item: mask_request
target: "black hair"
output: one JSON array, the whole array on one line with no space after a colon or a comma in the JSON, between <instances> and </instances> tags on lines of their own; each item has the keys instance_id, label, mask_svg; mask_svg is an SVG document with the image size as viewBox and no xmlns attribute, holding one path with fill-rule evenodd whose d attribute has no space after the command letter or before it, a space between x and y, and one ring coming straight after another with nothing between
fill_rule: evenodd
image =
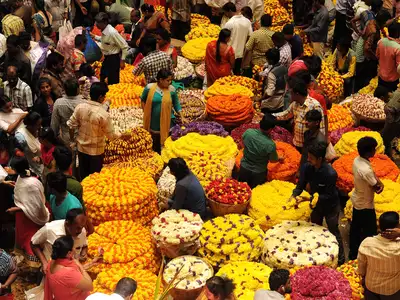
<instances>
[{"instance_id":1,"label":"black hair","mask_svg":"<svg viewBox=\"0 0 400 300\"><path fill-rule=\"evenodd\" d=\"M380 11L383 5L383 1L381 0L372 0L371 3L371 9L373 12L377 12ZM390 13L389 14L390 16Z\"/></svg>"},{"instance_id":2,"label":"black hair","mask_svg":"<svg viewBox=\"0 0 400 300\"><path fill-rule=\"evenodd\" d=\"M34 111L30 111L24 119L23 123L24 123L25 126L32 126L36 124L41 118L41 115L38 113Z\"/></svg>"},{"instance_id":3,"label":"black hair","mask_svg":"<svg viewBox=\"0 0 400 300\"><path fill-rule=\"evenodd\" d=\"M272 16L268 14L264 14L261 18L260 23L261 21L261 26L264 27L271 27L272 25Z\"/></svg>"},{"instance_id":4,"label":"black hair","mask_svg":"<svg viewBox=\"0 0 400 300\"><path fill-rule=\"evenodd\" d=\"M187 165L185 160L183 158L177 157L179 158L171 158L168 163L168 167L169 167L171 172L173 173L177 180L179 180L183 178L188 175L190 171Z\"/></svg>"},{"instance_id":5,"label":"black hair","mask_svg":"<svg viewBox=\"0 0 400 300\"><path fill-rule=\"evenodd\" d=\"M59 63L64 61L64 56L61 54L57 52L52 52L47 56L46 63L46 68L52 68Z\"/></svg>"},{"instance_id":6,"label":"black hair","mask_svg":"<svg viewBox=\"0 0 400 300\"><path fill-rule=\"evenodd\" d=\"M4 107L4 106L10 102L11 102L11 99L7 96L5 95L3 91L0 94L0 109Z\"/></svg>"},{"instance_id":7,"label":"black hair","mask_svg":"<svg viewBox=\"0 0 400 300\"><path fill-rule=\"evenodd\" d=\"M149 49L146 51L150 52L151 51L155 51L157 48L157 41L155 37L151 35L147 35L141 40L141 44L140 46Z\"/></svg>"},{"instance_id":8,"label":"black hair","mask_svg":"<svg viewBox=\"0 0 400 300\"><path fill-rule=\"evenodd\" d=\"M95 72L92 67L89 63L85 63L81 64L79 71L82 75L89 77L89 78L95 76Z\"/></svg>"},{"instance_id":9,"label":"black hair","mask_svg":"<svg viewBox=\"0 0 400 300\"><path fill-rule=\"evenodd\" d=\"M18 66L17 66L14 64L10 64L7 66L6 73L7 74L9 69L11 68L15 68L17 75L18 78L18 70L19 72Z\"/></svg>"},{"instance_id":10,"label":"black hair","mask_svg":"<svg viewBox=\"0 0 400 300\"><path fill-rule=\"evenodd\" d=\"M78 80L74 77L70 77L63 84L66 95L71 97L76 96L79 94L79 84Z\"/></svg>"},{"instance_id":11,"label":"black hair","mask_svg":"<svg viewBox=\"0 0 400 300\"><path fill-rule=\"evenodd\" d=\"M388 10L379 8L379 9L377 12L375 19L379 29L385 27L386 22L391 19L391 16ZM371 6L372 8L372 5Z\"/></svg>"},{"instance_id":12,"label":"black hair","mask_svg":"<svg viewBox=\"0 0 400 300\"><path fill-rule=\"evenodd\" d=\"M388 229L393 229L399 226L399 215L397 212L393 211L387 211L389 212L384 212L379 218L379 227L382 232L387 230Z\"/></svg>"},{"instance_id":13,"label":"black hair","mask_svg":"<svg viewBox=\"0 0 400 300\"><path fill-rule=\"evenodd\" d=\"M235 4L231 2L227 2L229 3L224 4L222 8L223 11L226 12L237 12L237 10Z\"/></svg>"},{"instance_id":14,"label":"black hair","mask_svg":"<svg viewBox=\"0 0 400 300\"><path fill-rule=\"evenodd\" d=\"M160 79L165 79L173 75L173 74L170 70L166 69L160 69L157 74L157 81L162 80Z\"/></svg>"},{"instance_id":15,"label":"black hair","mask_svg":"<svg viewBox=\"0 0 400 300\"><path fill-rule=\"evenodd\" d=\"M241 10L241 14L247 18L247 19L252 20L253 18L253 13L252 9L248 6L243 6Z\"/></svg>"},{"instance_id":16,"label":"black hair","mask_svg":"<svg viewBox=\"0 0 400 300\"><path fill-rule=\"evenodd\" d=\"M388 30L389 36L396 39L400 37L400 23L399 23L396 21L389 25Z\"/></svg>"},{"instance_id":17,"label":"black hair","mask_svg":"<svg viewBox=\"0 0 400 300\"><path fill-rule=\"evenodd\" d=\"M260 123L260 129L264 131L266 131L274 128L277 124L277 122L276 117L271 114L265 114L261 120Z\"/></svg>"},{"instance_id":18,"label":"black hair","mask_svg":"<svg viewBox=\"0 0 400 300\"><path fill-rule=\"evenodd\" d=\"M292 24L287 24L283 27L282 32L283 34L288 35L293 35L294 33L294 25Z\"/></svg>"},{"instance_id":19,"label":"black hair","mask_svg":"<svg viewBox=\"0 0 400 300\"><path fill-rule=\"evenodd\" d=\"M108 14L104 12L102 12L98 13L95 17L95 22L98 23L104 23L108 24L109 22L109 16Z\"/></svg>"},{"instance_id":20,"label":"black hair","mask_svg":"<svg viewBox=\"0 0 400 300\"><path fill-rule=\"evenodd\" d=\"M381 99L383 98L387 98L389 94L389 90L385 87L381 85L378 85L374 92L374 97Z\"/></svg>"},{"instance_id":21,"label":"black hair","mask_svg":"<svg viewBox=\"0 0 400 300\"><path fill-rule=\"evenodd\" d=\"M141 14L140 10L136 9L133 10L135 16L139 18L140 19L141 18Z\"/></svg>"},{"instance_id":22,"label":"black hair","mask_svg":"<svg viewBox=\"0 0 400 300\"><path fill-rule=\"evenodd\" d=\"M308 95L307 87L307 83L302 80L301 78L297 77L289 77L288 82L289 87L292 89L293 93L298 94L305 97Z\"/></svg>"},{"instance_id":23,"label":"black hair","mask_svg":"<svg viewBox=\"0 0 400 300\"><path fill-rule=\"evenodd\" d=\"M69 252L73 250L74 242L73 238L69 235L65 235L55 240L52 247L52 253L51 257L53 260L65 258Z\"/></svg>"},{"instance_id":24,"label":"black hair","mask_svg":"<svg viewBox=\"0 0 400 300\"><path fill-rule=\"evenodd\" d=\"M39 130L39 136L37 136L41 139L49 141L52 145L58 146L59 145L63 145L63 144L57 137L55 133L51 127L44 127Z\"/></svg>"},{"instance_id":25,"label":"black hair","mask_svg":"<svg viewBox=\"0 0 400 300\"><path fill-rule=\"evenodd\" d=\"M96 82L92 84L90 88L90 94L91 100L96 101L97 101L102 97L106 95L109 90L107 84L103 82Z\"/></svg>"},{"instance_id":26,"label":"black hair","mask_svg":"<svg viewBox=\"0 0 400 300\"><path fill-rule=\"evenodd\" d=\"M57 168L63 172L69 170L70 167L72 163L72 153L70 149L64 146L56 146L53 152L53 157L56 163Z\"/></svg>"},{"instance_id":27,"label":"black hair","mask_svg":"<svg viewBox=\"0 0 400 300\"><path fill-rule=\"evenodd\" d=\"M299 71L292 76L295 77L296 77L302 80L308 86L311 82L311 75L309 71L305 70L301 70Z\"/></svg>"},{"instance_id":28,"label":"black hair","mask_svg":"<svg viewBox=\"0 0 400 300\"><path fill-rule=\"evenodd\" d=\"M307 112L305 116L306 121L313 122L321 122L322 120L322 115L320 111L316 109L312 109Z\"/></svg>"},{"instance_id":29,"label":"black hair","mask_svg":"<svg viewBox=\"0 0 400 300\"><path fill-rule=\"evenodd\" d=\"M31 34L25 31L24 31L20 33L18 37L20 42L23 41L31 41Z\"/></svg>"},{"instance_id":30,"label":"black hair","mask_svg":"<svg viewBox=\"0 0 400 300\"><path fill-rule=\"evenodd\" d=\"M282 269L277 269L272 271L269 277L269 284L270 288L272 291L276 291L278 290L280 286L285 285L289 279L290 274L288 270Z\"/></svg>"},{"instance_id":31,"label":"black hair","mask_svg":"<svg viewBox=\"0 0 400 300\"><path fill-rule=\"evenodd\" d=\"M328 143L320 141L322 142L312 143L312 144L308 146L308 153L312 155L318 159L319 158L325 158L326 154L327 144Z\"/></svg>"},{"instance_id":32,"label":"black hair","mask_svg":"<svg viewBox=\"0 0 400 300\"><path fill-rule=\"evenodd\" d=\"M227 40L231 35L231 31L228 29L225 28L220 31L218 39L216 45L216 61L220 63L221 62L221 58L220 47L221 42L226 42Z\"/></svg>"},{"instance_id":33,"label":"black hair","mask_svg":"<svg viewBox=\"0 0 400 300\"><path fill-rule=\"evenodd\" d=\"M65 174L60 171L56 171L58 172L53 172L48 174L47 177L47 182L49 187L55 190L59 193L65 193L67 188L67 178Z\"/></svg>"},{"instance_id":34,"label":"black hair","mask_svg":"<svg viewBox=\"0 0 400 300\"><path fill-rule=\"evenodd\" d=\"M114 292L124 298L128 297L134 294L137 288L137 282L131 278L127 277L124 277L119 280L117 284Z\"/></svg>"},{"instance_id":35,"label":"black hair","mask_svg":"<svg viewBox=\"0 0 400 300\"><path fill-rule=\"evenodd\" d=\"M79 34L75 36L75 38L74 43L76 48L82 45L86 44L87 40L85 35L81 34Z\"/></svg>"},{"instance_id":36,"label":"black hair","mask_svg":"<svg viewBox=\"0 0 400 300\"><path fill-rule=\"evenodd\" d=\"M17 35L11 34L13 35L8 36L6 41L6 45L11 45L15 47L18 47L19 45L19 37Z\"/></svg>"},{"instance_id":37,"label":"black hair","mask_svg":"<svg viewBox=\"0 0 400 300\"><path fill-rule=\"evenodd\" d=\"M171 35L166 29L162 28L161 28L157 30L156 33L158 35L164 40L168 42L172 41L171 40Z\"/></svg>"},{"instance_id":38,"label":"black hair","mask_svg":"<svg viewBox=\"0 0 400 300\"><path fill-rule=\"evenodd\" d=\"M351 39L346 36L342 36L344 37L339 38L338 44L342 46L343 47L345 47L348 51L351 47Z\"/></svg>"},{"instance_id":39,"label":"black hair","mask_svg":"<svg viewBox=\"0 0 400 300\"><path fill-rule=\"evenodd\" d=\"M154 13L155 11L155 10L154 6L146 3L144 4L140 7L140 9L142 13L147 12L149 12Z\"/></svg>"},{"instance_id":40,"label":"black hair","mask_svg":"<svg viewBox=\"0 0 400 300\"><path fill-rule=\"evenodd\" d=\"M35 0L34 3L34 5L37 11L41 11L45 17L45 18L47 22L48 26L52 26L50 25L51 23L49 17L45 8L45 1L43 0Z\"/></svg>"},{"instance_id":41,"label":"black hair","mask_svg":"<svg viewBox=\"0 0 400 300\"><path fill-rule=\"evenodd\" d=\"M315 78L318 77L318 76L321 71L322 62L321 58L315 55L310 55L312 56L303 56L299 59L302 60L304 62L307 68L311 75L313 75Z\"/></svg>"},{"instance_id":42,"label":"black hair","mask_svg":"<svg viewBox=\"0 0 400 300\"><path fill-rule=\"evenodd\" d=\"M76 218L80 215L84 215L84 212L82 208L74 208L72 209L71 209L67 212L66 217L65 219L67 223L72 224L74 223Z\"/></svg>"},{"instance_id":43,"label":"black hair","mask_svg":"<svg viewBox=\"0 0 400 300\"><path fill-rule=\"evenodd\" d=\"M281 32L275 32L272 36L272 38L271 38L273 42L276 46L280 46L284 44L286 40L285 41L284 34Z\"/></svg>"},{"instance_id":44,"label":"black hair","mask_svg":"<svg viewBox=\"0 0 400 300\"><path fill-rule=\"evenodd\" d=\"M279 63L280 57L280 51L276 48L272 48L268 50L267 50L266 54L266 58L269 64L271 65L275 65Z\"/></svg>"},{"instance_id":45,"label":"black hair","mask_svg":"<svg viewBox=\"0 0 400 300\"><path fill-rule=\"evenodd\" d=\"M231 295L235 287L234 283L231 279L225 278L218 276L213 276L206 281L206 286L209 291L215 296L219 297L221 299L225 299Z\"/></svg>"},{"instance_id":46,"label":"black hair","mask_svg":"<svg viewBox=\"0 0 400 300\"><path fill-rule=\"evenodd\" d=\"M11 168L16 171L17 174L22 177L29 177L30 167L29 163L26 157L25 156L19 157L21 156L16 156L12 159L11 164Z\"/></svg>"},{"instance_id":47,"label":"black hair","mask_svg":"<svg viewBox=\"0 0 400 300\"><path fill-rule=\"evenodd\" d=\"M366 137L362 137L357 143L357 148L358 152L361 157L364 157L369 154L372 154L375 150L378 145L377 141L372 137L368 136L364 136Z\"/></svg>"},{"instance_id":48,"label":"black hair","mask_svg":"<svg viewBox=\"0 0 400 300\"><path fill-rule=\"evenodd\" d=\"M323 6L325 4L325 0L315 0L315 2L316 2Z\"/></svg>"}]
</instances>

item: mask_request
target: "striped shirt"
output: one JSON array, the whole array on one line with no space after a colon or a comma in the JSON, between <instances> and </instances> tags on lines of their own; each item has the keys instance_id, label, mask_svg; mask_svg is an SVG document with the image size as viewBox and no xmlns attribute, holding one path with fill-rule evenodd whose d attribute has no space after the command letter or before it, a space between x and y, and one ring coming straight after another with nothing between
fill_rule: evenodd
<instances>
[{"instance_id":1,"label":"striped shirt","mask_svg":"<svg viewBox=\"0 0 400 300\"><path fill-rule=\"evenodd\" d=\"M7 97L9 97L12 102L14 107L22 109L24 111L26 111L33 106L33 101L31 89L28 85L20 79L19 78L16 87L12 88L10 86L8 81L4 81L4 92Z\"/></svg>"},{"instance_id":2,"label":"striped shirt","mask_svg":"<svg viewBox=\"0 0 400 300\"><path fill-rule=\"evenodd\" d=\"M7 277L17 271L17 266L15 261L12 256L8 254L8 253L1 249L0 250L0 276L3 277Z\"/></svg>"},{"instance_id":3,"label":"striped shirt","mask_svg":"<svg viewBox=\"0 0 400 300\"><path fill-rule=\"evenodd\" d=\"M400 290L400 240L395 241L389 240L379 235L376 236L366 238L361 244L358 251L358 273L365 278L365 282L367 289L374 293L382 295L392 295Z\"/></svg>"},{"instance_id":4,"label":"striped shirt","mask_svg":"<svg viewBox=\"0 0 400 300\"><path fill-rule=\"evenodd\" d=\"M11 35L18 35L25 30L25 27L23 21L20 17L11 14L7 14L9 15L4 16L1 22L2 22L2 27L3 33L6 38Z\"/></svg>"}]
</instances>

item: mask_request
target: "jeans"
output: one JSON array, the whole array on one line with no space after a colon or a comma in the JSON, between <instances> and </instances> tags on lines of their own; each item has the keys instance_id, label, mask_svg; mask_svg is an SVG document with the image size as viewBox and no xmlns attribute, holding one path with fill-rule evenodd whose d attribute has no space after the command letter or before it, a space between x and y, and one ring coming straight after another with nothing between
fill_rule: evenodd
<instances>
[{"instance_id":1,"label":"jeans","mask_svg":"<svg viewBox=\"0 0 400 300\"><path fill-rule=\"evenodd\" d=\"M264 184L267 180L267 169L265 172L257 173L253 172L242 167L240 167L238 178L238 181L242 182L246 182L250 187L252 189L259 185L260 185Z\"/></svg>"},{"instance_id":2,"label":"jeans","mask_svg":"<svg viewBox=\"0 0 400 300\"><path fill-rule=\"evenodd\" d=\"M96 172L100 172L103 166L103 164L104 154L100 155L91 155L80 152L78 152L79 164L79 172L82 180L91 174L95 173Z\"/></svg>"}]
</instances>

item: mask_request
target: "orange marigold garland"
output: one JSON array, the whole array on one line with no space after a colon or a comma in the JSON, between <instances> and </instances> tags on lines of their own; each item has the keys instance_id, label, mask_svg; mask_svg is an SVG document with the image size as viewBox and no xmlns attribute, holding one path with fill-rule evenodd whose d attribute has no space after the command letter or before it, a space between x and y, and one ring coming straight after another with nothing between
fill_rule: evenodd
<instances>
[{"instance_id":1,"label":"orange marigold garland","mask_svg":"<svg viewBox=\"0 0 400 300\"><path fill-rule=\"evenodd\" d=\"M333 104L331 109L328 110L328 128L329 132L337 130L343 128L351 126L355 123L354 122L349 111L341 105Z\"/></svg>"}]
</instances>

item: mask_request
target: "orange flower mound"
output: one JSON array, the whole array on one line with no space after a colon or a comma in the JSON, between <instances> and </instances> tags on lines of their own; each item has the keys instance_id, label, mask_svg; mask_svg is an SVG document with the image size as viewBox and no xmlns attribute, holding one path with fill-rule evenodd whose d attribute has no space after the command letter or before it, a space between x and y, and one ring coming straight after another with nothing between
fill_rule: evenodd
<instances>
[{"instance_id":1,"label":"orange flower mound","mask_svg":"<svg viewBox=\"0 0 400 300\"><path fill-rule=\"evenodd\" d=\"M358 152L354 152L342 156L333 163L333 167L336 171L338 175L337 183L337 187L346 193L349 193L354 187L354 180L353 176L352 167L354 159L358 156ZM389 179L396 182L396 178L400 175L400 171L394 162L387 156L383 154L377 154L371 159L371 163L374 171L378 178L383 179Z\"/></svg>"},{"instance_id":2,"label":"orange flower mound","mask_svg":"<svg viewBox=\"0 0 400 300\"><path fill-rule=\"evenodd\" d=\"M275 141L277 152L279 157L283 158L283 162L268 162L268 181L277 180L288 181L295 182L295 175L299 167L301 158L301 154L297 151L295 147L285 142ZM239 153L236 158L236 165L239 169L241 160L243 156L243 148Z\"/></svg>"},{"instance_id":3,"label":"orange flower mound","mask_svg":"<svg viewBox=\"0 0 400 300\"><path fill-rule=\"evenodd\" d=\"M350 111L341 105L333 104L331 109L328 110L328 128L329 132L330 132L347 127L352 126L354 123L353 119L352 119Z\"/></svg>"},{"instance_id":4,"label":"orange flower mound","mask_svg":"<svg viewBox=\"0 0 400 300\"><path fill-rule=\"evenodd\" d=\"M153 243L150 229L132 221L110 221L95 227L95 232L88 237L88 254L91 258L97 256L100 248L104 251L103 258L103 263L94 266L90 271L97 273L114 267L125 271L132 268L149 270L154 273L158 271L160 259L156 254L155 244Z\"/></svg>"},{"instance_id":5,"label":"orange flower mound","mask_svg":"<svg viewBox=\"0 0 400 300\"><path fill-rule=\"evenodd\" d=\"M251 90L252 91L254 95L261 95L262 88L262 84L254 79L242 76L235 76L231 75L233 76L226 76L218 79L215 81L222 85L226 84L230 84L234 83L245 87Z\"/></svg>"},{"instance_id":6,"label":"orange flower mound","mask_svg":"<svg viewBox=\"0 0 400 300\"><path fill-rule=\"evenodd\" d=\"M213 96L207 100L206 111L210 119L219 123L226 126L234 126L250 122L254 115L253 101L248 97L235 94L237 95L223 96Z\"/></svg>"}]
</instances>

